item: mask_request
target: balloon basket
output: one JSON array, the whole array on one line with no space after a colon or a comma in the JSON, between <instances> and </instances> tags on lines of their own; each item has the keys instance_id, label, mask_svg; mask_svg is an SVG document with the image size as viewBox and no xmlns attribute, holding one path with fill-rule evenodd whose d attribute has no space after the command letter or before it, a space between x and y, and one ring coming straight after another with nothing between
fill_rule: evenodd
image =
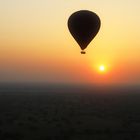
<instances>
[{"instance_id":1,"label":"balloon basket","mask_svg":"<svg viewBox=\"0 0 140 140\"><path fill-rule=\"evenodd\" d=\"M86 54L86 52L85 51L81 51L81 54Z\"/></svg>"}]
</instances>

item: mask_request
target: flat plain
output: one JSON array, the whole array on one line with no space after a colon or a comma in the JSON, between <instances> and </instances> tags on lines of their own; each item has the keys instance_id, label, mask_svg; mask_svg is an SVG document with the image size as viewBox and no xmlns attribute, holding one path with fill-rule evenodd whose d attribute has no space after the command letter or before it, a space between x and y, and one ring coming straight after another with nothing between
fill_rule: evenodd
<instances>
[{"instance_id":1,"label":"flat plain","mask_svg":"<svg viewBox=\"0 0 140 140\"><path fill-rule=\"evenodd\" d=\"M131 140L140 139L140 87L94 87L96 86L90 87L56 86L32 86L16 85L12 86L8 85L1 85L0 88L0 139L3 140L54 140L58 139L75 140L106 140L104 139L113 140Z\"/></svg>"}]
</instances>

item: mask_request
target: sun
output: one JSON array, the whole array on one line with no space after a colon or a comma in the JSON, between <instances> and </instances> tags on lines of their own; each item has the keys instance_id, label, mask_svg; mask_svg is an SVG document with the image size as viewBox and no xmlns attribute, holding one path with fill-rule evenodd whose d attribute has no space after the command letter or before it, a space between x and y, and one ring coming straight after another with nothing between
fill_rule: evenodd
<instances>
[{"instance_id":1,"label":"sun","mask_svg":"<svg viewBox=\"0 0 140 140\"><path fill-rule=\"evenodd\" d=\"M105 71L105 66L104 65L100 65L99 68L100 71L103 72Z\"/></svg>"}]
</instances>

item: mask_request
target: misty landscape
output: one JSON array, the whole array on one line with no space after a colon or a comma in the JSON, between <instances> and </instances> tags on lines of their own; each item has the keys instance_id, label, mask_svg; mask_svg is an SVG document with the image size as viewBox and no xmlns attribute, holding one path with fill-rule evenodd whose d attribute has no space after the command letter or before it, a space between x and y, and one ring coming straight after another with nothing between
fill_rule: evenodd
<instances>
[{"instance_id":1,"label":"misty landscape","mask_svg":"<svg viewBox=\"0 0 140 140\"><path fill-rule=\"evenodd\" d=\"M120 87L90 86L75 86L53 85L49 86L25 85L4 85L4 84L0 86L0 140L53 140L57 139L76 140L102 140L106 139L111 140L134 140L140 138L140 93L140 88L135 86L135 87Z\"/></svg>"},{"instance_id":2,"label":"misty landscape","mask_svg":"<svg viewBox=\"0 0 140 140\"><path fill-rule=\"evenodd\" d=\"M140 0L62 0L0 0L0 140L93 140L140 140L140 38Z\"/></svg>"}]
</instances>

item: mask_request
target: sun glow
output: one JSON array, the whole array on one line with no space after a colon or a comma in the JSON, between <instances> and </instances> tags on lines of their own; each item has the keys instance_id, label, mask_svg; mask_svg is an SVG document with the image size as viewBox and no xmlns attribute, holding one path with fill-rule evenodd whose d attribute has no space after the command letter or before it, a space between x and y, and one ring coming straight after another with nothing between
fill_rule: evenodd
<instances>
[{"instance_id":1,"label":"sun glow","mask_svg":"<svg viewBox=\"0 0 140 140\"><path fill-rule=\"evenodd\" d=\"M100 65L99 68L100 71L103 72L105 71L105 66L104 65Z\"/></svg>"}]
</instances>

